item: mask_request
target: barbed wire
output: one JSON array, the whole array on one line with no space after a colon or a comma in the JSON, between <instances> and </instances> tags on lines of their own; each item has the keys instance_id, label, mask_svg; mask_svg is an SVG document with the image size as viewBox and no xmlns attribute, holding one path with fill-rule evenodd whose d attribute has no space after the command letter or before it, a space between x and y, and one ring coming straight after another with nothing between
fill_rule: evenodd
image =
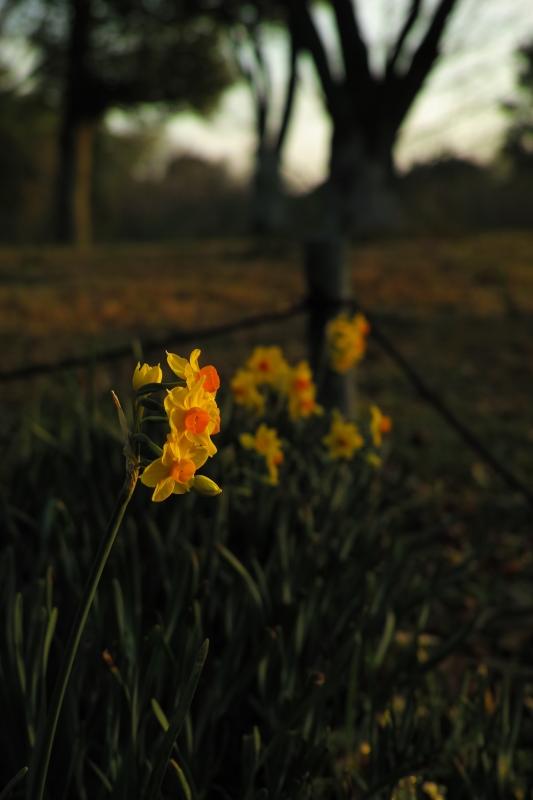
<instances>
[{"instance_id":1,"label":"barbed wire","mask_svg":"<svg viewBox=\"0 0 533 800\"><path fill-rule=\"evenodd\" d=\"M382 331L372 315L358 303L354 301L351 305L354 310L358 310L366 316L370 323L373 339L399 368L422 399L435 410L447 424L479 458L483 461L515 492L522 496L533 509L533 493L528 486L501 462L486 446L479 436L456 415L452 410L426 382L410 362Z\"/></svg>"},{"instance_id":2,"label":"barbed wire","mask_svg":"<svg viewBox=\"0 0 533 800\"><path fill-rule=\"evenodd\" d=\"M343 300L338 305L364 314L370 322L373 339L383 351L397 366L422 400L429 405L478 457L490 467L512 491L522 496L533 509L533 492L487 448L479 436L455 414L434 389L429 386L416 369L382 330L376 320L375 316L356 300ZM289 320L312 309L309 298L303 298L287 308L279 311L266 312L231 322L194 330L182 330L166 336L145 339L140 342L142 351L147 353L180 343L204 340ZM135 344L131 343L87 356L68 357L59 361L29 365L0 372L0 384L30 378L53 374L70 369L91 367L96 363L112 362L133 355Z\"/></svg>"},{"instance_id":3,"label":"barbed wire","mask_svg":"<svg viewBox=\"0 0 533 800\"><path fill-rule=\"evenodd\" d=\"M147 353L176 344L191 341L195 341L223 336L260 326L284 321L304 312L306 308L306 301L300 301L283 310L263 313L231 322L194 330L185 330L177 331L162 337L147 338L139 341L141 351ZM70 369L90 367L96 363L107 363L131 356L135 348L135 342L104 350L90 355L68 357L59 361L38 363L8 370L0 371L0 383L4 383L48 375Z\"/></svg>"}]
</instances>

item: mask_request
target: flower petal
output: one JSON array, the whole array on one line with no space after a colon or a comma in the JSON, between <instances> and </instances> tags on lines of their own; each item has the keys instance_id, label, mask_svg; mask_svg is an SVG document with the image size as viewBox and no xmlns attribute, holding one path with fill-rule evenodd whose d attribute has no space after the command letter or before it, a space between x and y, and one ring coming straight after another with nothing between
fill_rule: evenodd
<instances>
[{"instance_id":1,"label":"flower petal","mask_svg":"<svg viewBox=\"0 0 533 800\"><path fill-rule=\"evenodd\" d=\"M185 378L185 369L189 366L189 362L184 358L175 354L167 352L167 362L171 370L180 378Z\"/></svg>"},{"instance_id":2,"label":"flower petal","mask_svg":"<svg viewBox=\"0 0 533 800\"><path fill-rule=\"evenodd\" d=\"M160 502L165 500L173 493L175 485L176 485L174 481L171 477L167 477L158 484L153 493L152 498L153 502Z\"/></svg>"},{"instance_id":3,"label":"flower petal","mask_svg":"<svg viewBox=\"0 0 533 800\"><path fill-rule=\"evenodd\" d=\"M141 482L148 487L154 487L169 475L168 467L163 464L162 458L158 458L147 466L144 470L141 476Z\"/></svg>"}]
</instances>

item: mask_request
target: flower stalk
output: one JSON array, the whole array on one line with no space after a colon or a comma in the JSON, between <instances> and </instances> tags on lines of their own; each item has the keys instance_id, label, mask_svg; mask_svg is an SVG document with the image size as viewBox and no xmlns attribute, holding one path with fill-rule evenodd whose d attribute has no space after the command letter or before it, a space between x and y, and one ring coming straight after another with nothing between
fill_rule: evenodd
<instances>
[{"instance_id":1,"label":"flower stalk","mask_svg":"<svg viewBox=\"0 0 533 800\"><path fill-rule=\"evenodd\" d=\"M133 495L139 476L139 466L138 459L129 458L127 462L127 473L114 510L96 556L72 625L59 675L56 682L49 710L35 748L30 766L27 796L28 800L42 800L44 793L50 759L57 727L67 687L90 610L92 606L99 582L122 522L128 505Z\"/></svg>"}]
</instances>

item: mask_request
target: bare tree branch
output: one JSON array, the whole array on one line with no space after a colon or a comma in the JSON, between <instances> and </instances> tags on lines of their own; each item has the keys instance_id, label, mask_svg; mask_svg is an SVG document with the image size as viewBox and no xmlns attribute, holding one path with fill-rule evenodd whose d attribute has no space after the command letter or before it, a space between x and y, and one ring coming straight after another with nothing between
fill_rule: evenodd
<instances>
[{"instance_id":1,"label":"bare tree branch","mask_svg":"<svg viewBox=\"0 0 533 800\"><path fill-rule=\"evenodd\" d=\"M256 67L255 71L242 55L242 41L230 28L230 40L234 54L235 61L241 74L248 85L252 96L255 116L256 120L256 130L258 134L259 141L263 143L266 133L266 127L267 107L265 77L258 74L257 67L260 71L265 66L261 51L256 46L252 46ZM250 31L247 25L246 30L247 35L250 36Z\"/></svg>"},{"instance_id":2,"label":"bare tree branch","mask_svg":"<svg viewBox=\"0 0 533 800\"><path fill-rule=\"evenodd\" d=\"M297 48L307 49L312 56L326 100L327 107L331 114L335 114L337 103L338 87L332 76L328 59L323 43L318 33L309 9L308 0L289 0L289 30Z\"/></svg>"},{"instance_id":3,"label":"bare tree branch","mask_svg":"<svg viewBox=\"0 0 533 800\"><path fill-rule=\"evenodd\" d=\"M413 55L410 66L404 76L395 79L397 90L395 94L395 114L397 126L400 125L431 70L440 53L440 45L443 32L449 16L459 0L440 0L428 29L418 48Z\"/></svg>"},{"instance_id":4,"label":"bare tree branch","mask_svg":"<svg viewBox=\"0 0 533 800\"><path fill-rule=\"evenodd\" d=\"M260 83L257 87L256 102L256 118L259 146L264 145L267 135L267 123L269 107L269 99L271 96L271 83L269 69L263 51L257 24L252 25L254 26L249 26L249 33L258 70Z\"/></svg>"},{"instance_id":5,"label":"bare tree branch","mask_svg":"<svg viewBox=\"0 0 533 800\"><path fill-rule=\"evenodd\" d=\"M372 84L372 79L369 69L367 48L362 38L353 6L351 0L332 0L332 5L334 10L341 47L347 85L351 92L367 94Z\"/></svg>"},{"instance_id":6,"label":"bare tree branch","mask_svg":"<svg viewBox=\"0 0 533 800\"><path fill-rule=\"evenodd\" d=\"M280 125L274 146L276 154L280 155L286 136L288 129L294 103L295 92L297 83L297 69L298 47L292 36L290 38L289 73L287 83L282 115Z\"/></svg>"},{"instance_id":7,"label":"bare tree branch","mask_svg":"<svg viewBox=\"0 0 533 800\"><path fill-rule=\"evenodd\" d=\"M385 74L385 81L389 80L394 74L398 59L401 53L406 40L411 31L420 11L421 0L412 0L410 8L398 37L387 59Z\"/></svg>"}]
</instances>

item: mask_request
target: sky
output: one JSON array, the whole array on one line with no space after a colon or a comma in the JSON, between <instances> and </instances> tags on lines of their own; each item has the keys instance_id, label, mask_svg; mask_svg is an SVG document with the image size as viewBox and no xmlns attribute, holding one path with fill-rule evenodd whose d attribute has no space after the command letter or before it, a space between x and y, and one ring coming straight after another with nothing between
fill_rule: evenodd
<instances>
[{"instance_id":1,"label":"sky","mask_svg":"<svg viewBox=\"0 0 533 800\"><path fill-rule=\"evenodd\" d=\"M443 53L411 110L400 133L396 151L397 164L401 168L451 152L481 161L489 160L497 149L505 128L506 118L500 107L501 102L513 97L518 66L515 52L519 45L533 39L533 0L459 0L459 4L449 23L443 42ZM216 112L207 120L189 114L181 114L170 121L167 128L167 151L184 151L226 163L233 173L244 176L251 167L254 147L253 112L248 89L240 83L225 94ZM325 178L328 155L329 127L311 61L307 56L300 65L300 83L289 137L286 145L283 167L285 178L294 190L305 191ZM400 23L406 0L358 0L359 23L370 46L371 67L378 71L388 44L392 41ZM283 66L286 61L286 43L281 34L271 34L268 45L268 55L275 86L283 87ZM322 11L316 18L327 39L334 46L334 30L326 12ZM425 6L430 9L437 0L426 0Z\"/></svg>"}]
</instances>

